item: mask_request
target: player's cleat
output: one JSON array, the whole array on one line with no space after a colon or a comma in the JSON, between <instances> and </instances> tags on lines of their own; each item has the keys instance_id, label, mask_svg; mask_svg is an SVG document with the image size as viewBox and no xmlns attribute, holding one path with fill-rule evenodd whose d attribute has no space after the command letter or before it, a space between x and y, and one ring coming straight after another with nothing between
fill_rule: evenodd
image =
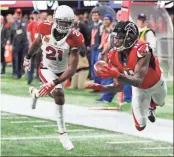
<instances>
[{"instance_id":1,"label":"player's cleat","mask_svg":"<svg viewBox=\"0 0 174 157\"><path fill-rule=\"evenodd\" d=\"M60 134L60 141L62 144L65 150L72 150L74 147L72 143L69 138L67 133L62 133L64 134Z\"/></svg>"},{"instance_id":2,"label":"player's cleat","mask_svg":"<svg viewBox=\"0 0 174 157\"><path fill-rule=\"evenodd\" d=\"M148 118L152 123L155 122L155 109L157 108L149 108L149 114Z\"/></svg>"},{"instance_id":3,"label":"player's cleat","mask_svg":"<svg viewBox=\"0 0 174 157\"><path fill-rule=\"evenodd\" d=\"M36 89L33 87L29 87L29 93L32 98L32 101L31 108L34 109L36 108L37 100L38 99L37 94L38 93L37 89Z\"/></svg>"}]
</instances>

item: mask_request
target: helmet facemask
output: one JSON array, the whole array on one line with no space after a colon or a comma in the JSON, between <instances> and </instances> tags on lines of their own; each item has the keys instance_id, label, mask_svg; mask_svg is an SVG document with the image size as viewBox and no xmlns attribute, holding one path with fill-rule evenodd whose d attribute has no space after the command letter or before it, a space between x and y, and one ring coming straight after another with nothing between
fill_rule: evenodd
<instances>
[{"instance_id":1,"label":"helmet facemask","mask_svg":"<svg viewBox=\"0 0 174 157\"><path fill-rule=\"evenodd\" d=\"M74 20L72 19L65 19L67 20L63 19L54 19L54 23L56 24L56 29L59 33L66 34L73 28L74 24Z\"/></svg>"},{"instance_id":2,"label":"helmet facemask","mask_svg":"<svg viewBox=\"0 0 174 157\"><path fill-rule=\"evenodd\" d=\"M125 46L125 34L121 33L118 34L114 32L111 34L111 39L112 47L115 47L117 51L123 51L125 48L124 44Z\"/></svg>"}]
</instances>

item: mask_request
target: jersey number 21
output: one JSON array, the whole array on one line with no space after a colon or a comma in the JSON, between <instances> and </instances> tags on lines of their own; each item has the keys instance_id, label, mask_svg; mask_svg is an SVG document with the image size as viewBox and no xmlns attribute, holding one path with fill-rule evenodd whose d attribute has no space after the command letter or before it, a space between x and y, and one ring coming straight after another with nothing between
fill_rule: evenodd
<instances>
[{"instance_id":1,"label":"jersey number 21","mask_svg":"<svg viewBox=\"0 0 174 157\"><path fill-rule=\"evenodd\" d=\"M49 46L46 48L47 53L48 52L50 52L46 54L46 58L50 60L56 60L56 53L58 53L58 61L62 61L62 59L63 51L60 49L59 49L56 51L53 47Z\"/></svg>"}]
</instances>

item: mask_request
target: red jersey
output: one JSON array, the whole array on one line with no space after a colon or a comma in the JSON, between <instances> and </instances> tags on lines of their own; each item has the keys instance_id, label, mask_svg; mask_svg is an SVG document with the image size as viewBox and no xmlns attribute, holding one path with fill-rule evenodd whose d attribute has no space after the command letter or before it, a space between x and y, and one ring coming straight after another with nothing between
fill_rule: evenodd
<instances>
[{"instance_id":1,"label":"red jersey","mask_svg":"<svg viewBox=\"0 0 174 157\"><path fill-rule=\"evenodd\" d=\"M132 48L130 53L129 54L127 61L127 63L122 63L119 58L118 55L119 52L115 50L109 52L108 57L111 63L117 67L120 72L125 74L126 75L133 75L134 73L135 68L138 61L140 59L143 57L145 57L147 51L145 50L148 49L147 43L143 42L145 41L138 40L134 47ZM151 59L150 61L148 70L143 81L140 85L139 88L143 88L144 89L150 88L156 84L160 79L161 75L161 72L158 60L156 56L152 53Z\"/></svg>"},{"instance_id":2,"label":"red jersey","mask_svg":"<svg viewBox=\"0 0 174 157\"><path fill-rule=\"evenodd\" d=\"M28 24L27 31L28 32L32 33L31 34L31 41L33 42L38 36L38 31L37 27L38 23L36 21L32 21Z\"/></svg>"}]
</instances>

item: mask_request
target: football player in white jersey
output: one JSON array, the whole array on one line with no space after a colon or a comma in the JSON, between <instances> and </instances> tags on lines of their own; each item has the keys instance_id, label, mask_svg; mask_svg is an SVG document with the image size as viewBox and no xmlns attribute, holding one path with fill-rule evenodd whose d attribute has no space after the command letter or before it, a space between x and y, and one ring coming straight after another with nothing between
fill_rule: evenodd
<instances>
[{"instance_id":1,"label":"football player in white jersey","mask_svg":"<svg viewBox=\"0 0 174 157\"><path fill-rule=\"evenodd\" d=\"M56 105L57 111L57 122L58 128L60 135L60 140L63 146L66 150L70 150L74 148L73 144L68 137L65 126L63 111L64 102L65 102L63 87L62 83L66 80L73 76L76 70L79 58L79 51L84 42L82 34L76 30L72 28L74 23L74 12L70 7L65 5L60 5L55 11L53 17L53 23L43 22L38 25L38 29L39 35L37 39L33 43L29 50L27 55L24 60L24 65L25 69L30 69L30 61L32 56L40 46L42 50L42 60L40 64L39 73L40 79L42 80L43 84L40 89L30 88L30 93L33 97L33 101L32 108L34 109L36 106L36 102L38 97L42 97L48 95L50 95L54 100Z\"/></svg>"}]
</instances>

